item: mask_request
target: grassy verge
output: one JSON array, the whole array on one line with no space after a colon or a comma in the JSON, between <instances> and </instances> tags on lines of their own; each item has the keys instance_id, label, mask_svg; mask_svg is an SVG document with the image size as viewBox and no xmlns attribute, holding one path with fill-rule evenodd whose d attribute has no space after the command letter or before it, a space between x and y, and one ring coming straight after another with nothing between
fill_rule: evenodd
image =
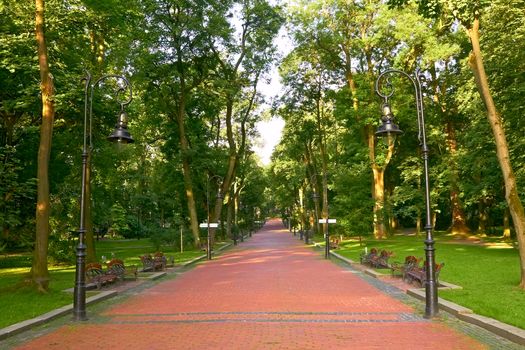
<instances>
[{"instance_id":1,"label":"grassy verge","mask_svg":"<svg viewBox=\"0 0 525 350\"><path fill-rule=\"evenodd\" d=\"M55 309L73 303L73 293L63 291L74 286L75 272L75 266L50 266L50 291L46 294L39 294L31 287L27 280L31 265L31 256L26 254L7 256L0 256L0 315L0 329L24 320L30 319ZM139 256L148 253L154 253L155 249L149 240L141 240L111 241L98 241L96 250L99 261L103 255L109 259L113 256L123 259L126 265L137 265L140 270L142 266ZM178 264L189 261L206 253L199 250L191 250L183 252L175 251L169 247L162 247L162 251L169 256L173 256L175 264Z\"/></svg>"},{"instance_id":2,"label":"grassy verge","mask_svg":"<svg viewBox=\"0 0 525 350\"><path fill-rule=\"evenodd\" d=\"M515 326L525 329L525 315L522 311L525 307L525 292L517 287L520 280L520 267L517 249L512 245L493 239L484 239L484 245L454 240L442 233L436 233L436 263L444 262L445 266L441 272L440 279L464 287L460 290L439 291L439 297L456 303L471 309L478 314L490 317ZM412 255L424 257L424 250L423 237L408 236L395 236L390 239L377 241L368 239L360 246L358 242L349 241L342 244L338 253L355 261L359 261L360 254L364 251L364 247L382 249L393 251L395 255L390 260L402 262L405 256Z\"/></svg>"}]
</instances>

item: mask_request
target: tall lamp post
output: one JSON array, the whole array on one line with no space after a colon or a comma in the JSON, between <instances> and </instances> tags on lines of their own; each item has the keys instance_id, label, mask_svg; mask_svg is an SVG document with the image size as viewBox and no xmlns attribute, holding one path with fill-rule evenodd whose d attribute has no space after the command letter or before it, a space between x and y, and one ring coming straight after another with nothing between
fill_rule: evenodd
<instances>
[{"instance_id":1,"label":"tall lamp post","mask_svg":"<svg viewBox=\"0 0 525 350\"><path fill-rule=\"evenodd\" d=\"M328 195L326 191L326 187L324 189L324 199L323 203L326 208L326 217L323 219L319 219L319 223L326 225L326 232L324 232L325 244L325 259L330 259L330 244L329 225L330 223L335 222L335 218L333 222L329 217L329 212ZM326 186L327 183L327 174L323 172L323 186Z\"/></svg>"},{"instance_id":2,"label":"tall lamp post","mask_svg":"<svg viewBox=\"0 0 525 350\"><path fill-rule=\"evenodd\" d=\"M318 232L319 226L319 217L318 213L319 205L319 199L320 197L318 193L315 185L317 184L317 179L314 185L313 178L317 178L317 174L313 173L310 177L310 183L312 187L312 196L314 203L314 224L316 228L316 232ZM307 239L306 244L308 244L308 240Z\"/></svg>"},{"instance_id":3,"label":"tall lamp post","mask_svg":"<svg viewBox=\"0 0 525 350\"><path fill-rule=\"evenodd\" d=\"M207 259L210 260L212 259L212 246L211 242L210 225L210 214L209 193L209 186L210 180L216 178L221 180L219 181L222 181L222 177L218 175L213 175L215 176L208 176L207 181L206 189L207 209ZM217 195L217 199L222 199L222 195L219 186L219 189Z\"/></svg>"},{"instance_id":4,"label":"tall lamp post","mask_svg":"<svg viewBox=\"0 0 525 350\"><path fill-rule=\"evenodd\" d=\"M325 222L326 226L325 241L325 259L329 259L330 257L330 244L329 225L329 207L327 202L326 209L326 215Z\"/></svg>"},{"instance_id":5,"label":"tall lamp post","mask_svg":"<svg viewBox=\"0 0 525 350\"><path fill-rule=\"evenodd\" d=\"M413 76L399 70L391 69L380 74L377 79L375 85L375 91L384 101L382 107L382 124L377 130L376 135L385 136L395 136L403 133L394 122L394 117L389 104L388 99L394 94L394 89L391 81L388 75L394 75L398 74L407 78L412 82L415 92L418 127L419 132L418 137L421 149L424 169L426 218L425 229L426 233L425 246L425 266L426 272L425 295L425 317L430 318L438 314L438 300L437 287L435 275L435 252L433 234L433 227L431 219L430 193L428 163L428 156L429 150L426 141L423 97L421 83L421 75L418 69ZM387 86L386 93L381 90L382 86ZM381 84L384 77L384 85Z\"/></svg>"},{"instance_id":6,"label":"tall lamp post","mask_svg":"<svg viewBox=\"0 0 525 350\"><path fill-rule=\"evenodd\" d=\"M82 81L85 81L84 94L85 99L82 161L82 179L80 205L80 222L78 232L79 236L78 243L76 250L76 261L73 314L74 320L79 321L86 320L86 297L85 268L86 251L85 238L86 229L85 214L87 205L91 199L86 195L88 183L87 182L88 163L89 153L92 147L92 106L94 90L101 82L110 79L115 79L119 83L114 92L117 101L120 95L129 90L129 98L123 101L119 101L121 108L117 123L116 122L115 129L111 135L107 137L108 141L123 143L132 143L134 141L127 129L127 114L124 109L132 101L132 89L130 83L125 77L118 75L105 75L101 77L92 84L92 77L88 71Z\"/></svg>"}]
</instances>

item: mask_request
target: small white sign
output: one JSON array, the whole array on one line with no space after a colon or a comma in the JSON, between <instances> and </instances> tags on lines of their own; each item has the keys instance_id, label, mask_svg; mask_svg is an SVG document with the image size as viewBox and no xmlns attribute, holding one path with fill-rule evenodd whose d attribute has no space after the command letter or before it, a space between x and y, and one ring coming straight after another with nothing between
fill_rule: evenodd
<instances>
[{"instance_id":1,"label":"small white sign","mask_svg":"<svg viewBox=\"0 0 525 350\"><path fill-rule=\"evenodd\" d=\"M218 227L218 223L209 223L209 227L212 228L216 228ZM198 226L201 228L208 228L208 223L202 223Z\"/></svg>"},{"instance_id":2,"label":"small white sign","mask_svg":"<svg viewBox=\"0 0 525 350\"><path fill-rule=\"evenodd\" d=\"M326 224L326 223L330 224L334 224L336 223L336 219L328 219L328 223L326 219L319 219L319 223L322 224Z\"/></svg>"}]
</instances>

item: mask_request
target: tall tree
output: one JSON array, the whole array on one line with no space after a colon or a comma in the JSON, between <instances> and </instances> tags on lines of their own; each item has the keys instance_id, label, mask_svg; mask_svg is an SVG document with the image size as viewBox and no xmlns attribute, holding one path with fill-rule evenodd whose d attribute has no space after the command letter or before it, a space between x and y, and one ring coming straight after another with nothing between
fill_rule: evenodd
<instances>
[{"instance_id":1,"label":"tall tree","mask_svg":"<svg viewBox=\"0 0 525 350\"><path fill-rule=\"evenodd\" d=\"M398 45L398 40L385 40L391 33L391 23L395 23L396 16L388 11L381 1L371 1L367 2L331 0L332 1L301 2L301 6L293 9L294 23L294 36L299 45L314 47L322 58L321 63L327 68L340 76L339 84L344 85L351 97L352 115L355 120L354 124L360 126L363 143L367 146L373 181L371 190L375 204L373 208L374 224L374 235L378 238L384 238L386 234L384 215L385 192L384 187L384 175L394 151L394 143L385 147L376 144L375 131L376 118L373 117L373 106L376 102L373 82L377 67L388 66L392 63L391 54Z\"/></svg>"},{"instance_id":2,"label":"tall tree","mask_svg":"<svg viewBox=\"0 0 525 350\"><path fill-rule=\"evenodd\" d=\"M224 81L220 85L219 91L223 97L225 106L224 116L226 129L226 137L229 148L228 164L221 186L221 191L229 202L229 191L235 178L237 170L246 150L246 140L254 126L255 109L260 101L258 94L259 83L275 58L276 52L273 41L283 22L279 7L273 7L265 0L240 1L240 11L232 11L232 16L238 20L240 27L225 44L227 49L222 54L219 47L214 48L218 58L221 77ZM214 212L214 221L221 217L222 201L220 197L216 202Z\"/></svg>"},{"instance_id":3,"label":"tall tree","mask_svg":"<svg viewBox=\"0 0 525 350\"><path fill-rule=\"evenodd\" d=\"M49 222L50 212L49 181L49 164L55 111L54 98L54 88L53 77L49 68L49 62L46 42L45 29L45 0L36 0L36 26L35 30L38 47L38 58L40 71L42 108L42 121L40 135L40 144L38 154L37 193L36 218L36 236L33 261L32 266L32 279L39 291L44 292L48 291L49 279L49 274L47 264L48 242L50 230Z\"/></svg>"},{"instance_id":4,"label":"tall tree","mask_svg":"<svg viewBox=\"0 0 525 350\"><path fill-rule=\"evenodd\" d=\"M152 91L153 95L149 99L158 101L163 113L177 127L176 139L179 145L188 213L190 217L190 225L195 243L200 245L198 217L192 169L193 151L191 141L192 126L188 127L188 115L202 118L203 114L197 103L199 93L206 94L205 90L197 91L208 85L217 63L217 59L213 48L220 43L226 42L231 30L227 21L231 1L197 0L183 2L175 1L148 0L143 2L144 24L148 31L141 41L143 51L149 54L138 58L142 66L140 74L147 77L145 89Z\"/></svg>"}]
</instances>

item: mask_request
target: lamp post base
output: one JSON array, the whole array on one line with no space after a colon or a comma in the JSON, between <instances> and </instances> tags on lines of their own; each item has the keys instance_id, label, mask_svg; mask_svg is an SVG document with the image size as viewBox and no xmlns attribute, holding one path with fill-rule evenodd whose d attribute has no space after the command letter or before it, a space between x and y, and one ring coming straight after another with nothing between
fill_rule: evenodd
<instances>
[{"instance_id":1,"label":"lamp post base","mask_svg":"<svg viewBox=\"0 0 525 350\"><path fill-rule=\"evenodd\" d=\"M74 292L74 296L73 319L76 321L82 321L87 320L86 309L86 296L85 273L85 268L86 246L83 242L83 237L80 237L81 241L77 247L76 259L76 271Z\"/></svg>"},{"instance_id":2,"label":"lamp post base","mask_svg":"<svg viewBox=\"0 0 525 350\"><path fill-rule=\"evenodd\" d=\"M207 259L210 260L212 259L211 242L211 238L209 234L208 233L207 242Z\"/></svg>"},{"instance_id":3,"label":"lamp post base","mask_svg":"<svg viewBox=\"0 0 525 350\"><path fill-rule=\"evenodd\" d=\"M325 234L325 259L329 259L330 257L330 253L329 255L330 250L329 239L329 235L327 234Z\"/></svg>"}]
</instances>

